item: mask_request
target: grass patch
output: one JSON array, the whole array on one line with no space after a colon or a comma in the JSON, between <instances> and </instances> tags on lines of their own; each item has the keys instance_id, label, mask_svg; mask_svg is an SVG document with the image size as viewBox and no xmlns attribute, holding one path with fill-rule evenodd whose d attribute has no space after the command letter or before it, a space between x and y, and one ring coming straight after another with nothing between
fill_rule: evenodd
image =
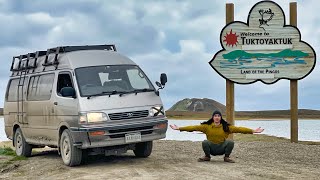
<instances>
[{"instance_id":1,"label":"grass patch","mask_svg":"<svg viewBox=\"0 0 320 180\"><path fill-rule=\"evenodd\" d=\"M16 154L15 152L12 148L8 147L7 147L3 146L5 147L0 147L0 155L12 156L16 156Z\"/></svg>"},{"instance_id":2,"label":"grass patch","mask_svg":"<svg viewBox=\"0 0 320 180\"><path fill-rule=\"evenodd\" d=\"M27 157L23 156L15 156L14 158L9 161L14 161L27 160Z\"/></svg>"},{"instance_id":3,"label":"grass patch","mask_svg":"<svg viewBox=\"0 0 320 180\"><path fill-rule=\"evenodd\" d=\"M21 156L17 156L15 152L12 148L4 146L2 147L0 147L0 156L8 156L12 158L6 158L0 161L0 169L5 169L10 165L17 161L26 160L27 158L28 157Z\"/></svg>"},{"instance_id":4,"label":"grass patch","mask_svg":"<svg viewBox=\"0 0 320 180\"><path fill-rule=\"evenodd\" d=\"M27 158L28 157L21 156L17 156L16 153L12 148L4 146L5 147L0 147L0 155L9 156L13 156L13 158L9 161L13 161L26 160Z\"/></svg>"},{"instance_id":5,"label":"grass patch","mask_svg":"<svg viewBox=\"0 0 320 180\"><path fill-rule=\"evenodd\" d=\"M4 169L5 168L9 165L13 164L14 162L23 160L27 160L27 158L23 156L14 156L14 157L10 159L0 163L0 169Z\"/></svg>"}]
</instances>

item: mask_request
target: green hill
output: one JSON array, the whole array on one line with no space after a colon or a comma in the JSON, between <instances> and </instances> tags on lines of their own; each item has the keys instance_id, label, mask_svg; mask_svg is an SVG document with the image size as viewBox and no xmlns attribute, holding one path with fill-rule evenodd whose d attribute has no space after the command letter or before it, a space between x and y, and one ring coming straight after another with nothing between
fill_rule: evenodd
<instances>
[{"instance_id":1,"label":"green hill","mask_svg":"<svg viewBox=\"0 0 320 180\"><path fill-rule=\"evenodd\" d=\"M201 99L197 98L185 98L187 99L180 100L169 109L166 112L167 117L171 118L192 119L208 119L211 115L214 110L220 110L224 116L226 112L226 106L214 100L206 98ZM235 111L235 118L242 119L290 119L290 110L263 110L259 111ZM300 109L298 111L299 118L312 119L320 119L320 110Z\"/></svg>"},{"instance_id":2,"label":"green hill","mask_svg":"<svg viewBox=\"0 0 320 180\"><path fill-rule=\"evenodd\" d=\"M206 98L201 99L197 98L190 98L192 99L187 98L182 100L181 100L172 106L168 111L180 111L199 112L213 112L214 110L218 110L222 112L223 113L225 113L226 109L226 107L222 104L214 100Z\"/></svg>"}]
</instances>

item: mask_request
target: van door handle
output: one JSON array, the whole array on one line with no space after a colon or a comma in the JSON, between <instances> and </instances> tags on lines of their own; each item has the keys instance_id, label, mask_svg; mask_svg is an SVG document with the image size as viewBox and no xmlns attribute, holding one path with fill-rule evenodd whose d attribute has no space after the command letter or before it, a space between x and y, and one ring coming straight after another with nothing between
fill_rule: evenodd
<instances>
[{"instance_id":1,"label":"van door handle","mask_svg":"<svg viewBox=\"0 0 320 180\"><path fill-rule=\"evenodd\" d=\"M52 104L57 105L58 105L58 102L55 102Z\"/></svg>"}]
</instances>

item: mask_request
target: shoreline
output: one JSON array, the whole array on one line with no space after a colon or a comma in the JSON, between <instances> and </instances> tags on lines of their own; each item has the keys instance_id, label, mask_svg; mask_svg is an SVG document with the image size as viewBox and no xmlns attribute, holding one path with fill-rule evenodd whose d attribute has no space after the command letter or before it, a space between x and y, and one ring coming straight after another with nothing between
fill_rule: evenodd
<instances>
[{"instance_id":1,"label":"shoreline","mask_svg":"<svg viewBox=\"0 0 320 180\"><path fill-rule=\"evenodd\" d=\"M235 121L241 121L245 120L252 121L277 121L290 120L290 118L284 118L278 117L280 118L235 118ZM198 121L203 120L207 120L210 118L194 117L166 117L170 120L200 120ZM318 118L300 118L297 120L316 120L314 121L320 120L320 118L316 119Z\"/></svg>"},{"instance_id":2,"label":"shoreline","mask_svg":"<svg viewBox=\"0 0 320 180\"><path fill-rule=\"evenodd\" d=\"M251 142L255 141L266 142L275 142L279 141L284 142L290 142L290 138L273 136L274 135L262 134L243 134L235 133L234 136L234 140L237 141ZM298 144L313 145L320 145L320 139L319 141L305 140L300 140L299 139ZM8 146L13 147L12 144L12 140L7 140L3 141L0 141L0 147L3 146ZM173 140L159 139L162 141L168 141L185 142L189 142L187 141L194 142L202 142L200 141L182 140ZM38 148L41 149L43 148Z\"/></svg>"}]
</instances>

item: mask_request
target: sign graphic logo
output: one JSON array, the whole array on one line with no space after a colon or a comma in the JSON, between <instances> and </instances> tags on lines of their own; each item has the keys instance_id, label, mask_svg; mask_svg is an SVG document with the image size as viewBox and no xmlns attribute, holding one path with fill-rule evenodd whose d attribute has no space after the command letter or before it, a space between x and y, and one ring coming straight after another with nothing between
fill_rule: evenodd
<instances>
[{"instance_id":1,"label":"sign graphic logo","mask_svg":"<svg viewBox=\"0 0 320 180\"><path fill-rule=\"evenodd\" d=\"M220 42L222 49L215 54L213 58L209 63L214 70L224 78L239 84L249 84L258 81L268 84L274 83L281 79L292 79L299 80L311 73L315 66L316 60L315 50L307 43L301 40L301 34L297 27L286 25L284 12L279 5L271 1L261 1L254 5L248 14L247 22L235 21L226 25L222 30L220 36Z\"/></svg>"},{"instance_id":2,"label":"sign graphic logo","mask_svg":"<svg viewBox=\"0 0 320 180\"><path fill-rule=\"evenodd\" d=\"M233 35L232 30L231 28L229 35L227 32L226 35L223 37L226 38L222 41L226 42L227 47L228 46L232 46L233 47L234 45L237 46L238 40L239 34L238 36L235 32Z\"/></svg>"},{"instance_id":3,"label":"sign graphic logo","mask_svg":"<svg viewBox=\"0 0 320 180\"><path fill-rule=\"evenodd\" d=\"M270 21L271 21L274 15L274 14L270 8L267 10L260 9L259 12L260 16L261 14L261 19L259 19L260 25L259 27L264 29L264 30L266 29L262 26L265 25L269 26L268 23Z\"/></svg>"}]
</instances>

